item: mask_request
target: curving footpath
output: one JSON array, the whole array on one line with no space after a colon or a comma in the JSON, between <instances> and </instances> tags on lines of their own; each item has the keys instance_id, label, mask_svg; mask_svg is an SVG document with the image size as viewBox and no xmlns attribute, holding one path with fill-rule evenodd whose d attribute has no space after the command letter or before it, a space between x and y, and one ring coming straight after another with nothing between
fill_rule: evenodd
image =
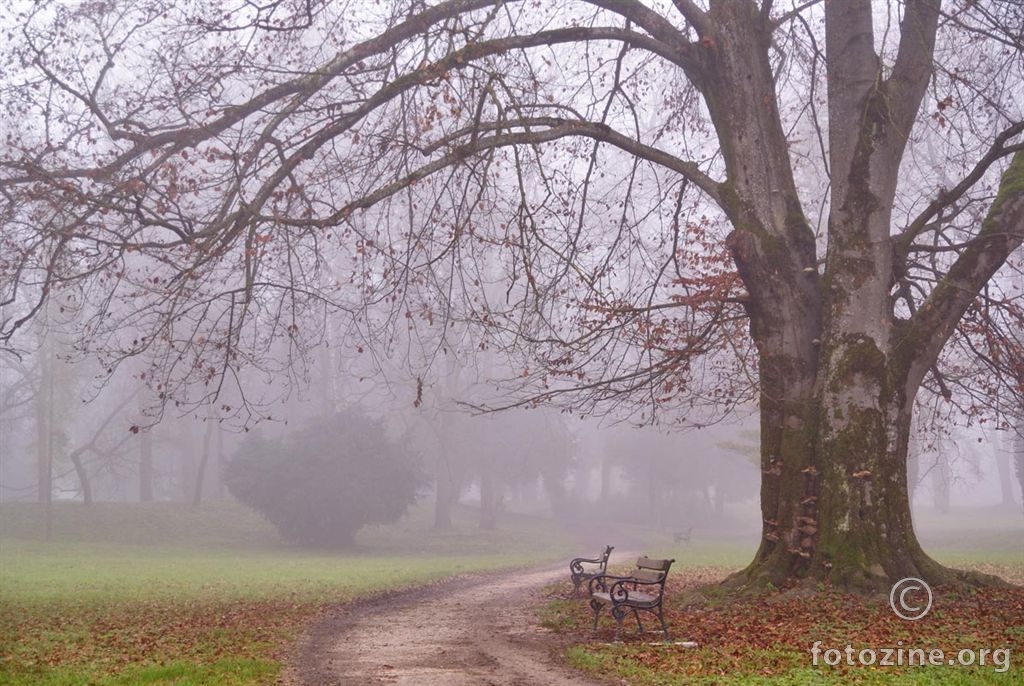
<instances>
[{"instance_id":1,"label":"curving footpath","mask_svg":"<svg viewBox=\"0 0 1024 686\"><path fill-rule=\"evenodd\" d=\"M556 634L539 626L533 609L542 601L539 589L567 575L567 571L562 567L504 573L446 582L336 610L315 626L301 647L298 659L289 671L287 682L311 686L387 684L405 686L534 686L558 686L599 684L559 664L553 654L563 645Z\"/></svg>"}]
</instances>

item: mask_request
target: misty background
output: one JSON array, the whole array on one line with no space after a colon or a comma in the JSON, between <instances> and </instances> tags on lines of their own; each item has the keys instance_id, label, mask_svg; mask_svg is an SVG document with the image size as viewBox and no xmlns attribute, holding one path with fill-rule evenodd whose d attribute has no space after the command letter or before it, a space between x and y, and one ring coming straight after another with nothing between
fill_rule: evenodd
<instances>
[{"instance_id":1,"label":"misty background","mask_svg":"<svg viewBox=\"0 0 1024 686\"><path fill-rule=\"evenodd\" d=\"M230 419L238 414L229 397L199 408L166 407L131 360L109 378L93 359L78 358L58 327L39 324L39 352L22 358L0 357L2 400L0 419L0 503L53 503L166 502L197 508L208 502L234 499L224 479L228 465L242 453L247 439L283 440L338 413L355 411L380 424L383 439L399 444L417 465L416 511L435 529L469 526L497 529L511 513L551 517L591 546L606 543L612 526L631 525L664 533L676 543L714 539L755 546L760 532L757 416L752 410L702 428L635 425L643 418L614 415L583 417L551 407L520 407L498 411L479 410L501 398L499 387L482 379L482 364L491 378L502 371L493 356L481 355L470 362L450 358L430 367L432 376L404 380L400 370L374 371L357 356L324 346L313 351L303 375L285 387L251 369L245 387L265 389L242 401L262 407L263 419L245 427ZM1010 432L959 426L922 426L912 444L910 472L917 527L924 538L989 512L1003 513L994 526L1012 526L1022 518L1019 458Z\"/></svg>"}]
</instances>

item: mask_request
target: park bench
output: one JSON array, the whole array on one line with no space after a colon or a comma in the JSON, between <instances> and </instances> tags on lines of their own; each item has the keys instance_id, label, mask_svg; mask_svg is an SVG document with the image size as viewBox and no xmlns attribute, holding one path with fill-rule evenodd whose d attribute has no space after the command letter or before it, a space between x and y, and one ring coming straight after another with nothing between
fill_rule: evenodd
<instances>
[{"instance_id":1,"label":"park bench","mask_svg":"<svg viewBox=\"0 0 1024 686\"><path fill-rule=\"evenodd\" d=\"M608 561L614 546L608 545L600 556L593 558L575 558L570 563L570 570L571 578L574 588L574 595L578 595L581 586L595 576L606 574Z\"/></svg>"},{"instance_id":2,"label":"park bench","mask_svg":"<svg viewBox=\"0 0 1024 686\"><path fill-rule=\"evenodd\" d=\"M676 531L673 533L673 537L674 543L678 544L683 543L689 545L691 538L692 530L692 526L684 530Z\"/></svg>"},{"instance_id":3,"label":"park bench","mask_svg":"<svg viewBox=\"0 0 1024 686\"><path fill-rule=\"evenodd\" d=\"M627 614L632 613L636 620L640 635L644 630L639 615L640 610L652 613L659 619L666 641L670 637L663 614L663 602L665 583L669 569L674 562L674 559L650 559L645 556L638 558L635 570L628 576L617 576L605 574L592 577L588 583L590 603L594 616L593 629L596 630L600 612L603 607L608 606L616 623L615 641L620 640L623 620Z\"/></svg>"}]
</instances>

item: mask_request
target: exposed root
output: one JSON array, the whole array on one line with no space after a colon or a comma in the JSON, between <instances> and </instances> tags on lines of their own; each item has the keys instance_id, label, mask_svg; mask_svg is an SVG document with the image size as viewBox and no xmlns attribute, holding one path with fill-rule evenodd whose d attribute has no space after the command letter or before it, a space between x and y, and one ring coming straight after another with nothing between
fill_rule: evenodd
<instances>
[{"instance_id":1,"label":"exposed root","mask_svg":"<svg viewBox=\"0 0 1024 686\"><path fill-rule=\"evenodd\" d=\"M953 590L959 588L1013 588L1014 585L997 576L976 571L948 568L921 552L899 563L890 561L884 566L879 564L851 569L839 569L818 565L811 565L803 570L804 574L793 574L791 566L773 556L761 561L756 560L743 569L730 575L717 586L728 595L739 598L755 596L775 591L796 589L813 590L823 585L829 589L861 594L888 593L896 582L904 578L913 577L921 579L931 586Z\"/></svg>"}]
</instances>

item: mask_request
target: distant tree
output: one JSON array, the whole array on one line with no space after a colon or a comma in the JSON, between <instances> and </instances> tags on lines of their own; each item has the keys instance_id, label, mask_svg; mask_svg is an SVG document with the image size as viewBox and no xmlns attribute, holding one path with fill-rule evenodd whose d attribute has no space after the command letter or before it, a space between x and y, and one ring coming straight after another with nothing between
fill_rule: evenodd
<instances>
[{"instance_id":1,"label":"distant tree","mask_svg":"<svg viewBox=\"0 0 1024 686\"><path fill-rule=\"evenodd\" d=\"M359 528L367 524L391 523L402 517L416 497L423 480L417 461L411 453L385 437L382 423L354 411L349 411L311 421L306 427L282 439L270 440L254 434L245 440L226 468L225 482L232 495L264 515L286 539L299 543L322 546L341 546L350 544Z\"/></svg>"},{"instance_id":2,"label":"distant tree","mask_svg":"<svg viewBox=\"0 0 1024 686\"><path fill-rule=\"evenodd\" d=\"M699 432L684 435L658 432L649 430L622 430L609 441L609 450L617 459L631 485L632 496L637 500L636 514L644 521L661 526L683 526L698 523L712 523L724 517L724 502L740 500L756 493L755 469L750 462L756 463L756 432L737 432L738 441L713 447L705 443ZM745 439L754 441L748 445L741 443Z\"/></svg>"}]
</instances>

